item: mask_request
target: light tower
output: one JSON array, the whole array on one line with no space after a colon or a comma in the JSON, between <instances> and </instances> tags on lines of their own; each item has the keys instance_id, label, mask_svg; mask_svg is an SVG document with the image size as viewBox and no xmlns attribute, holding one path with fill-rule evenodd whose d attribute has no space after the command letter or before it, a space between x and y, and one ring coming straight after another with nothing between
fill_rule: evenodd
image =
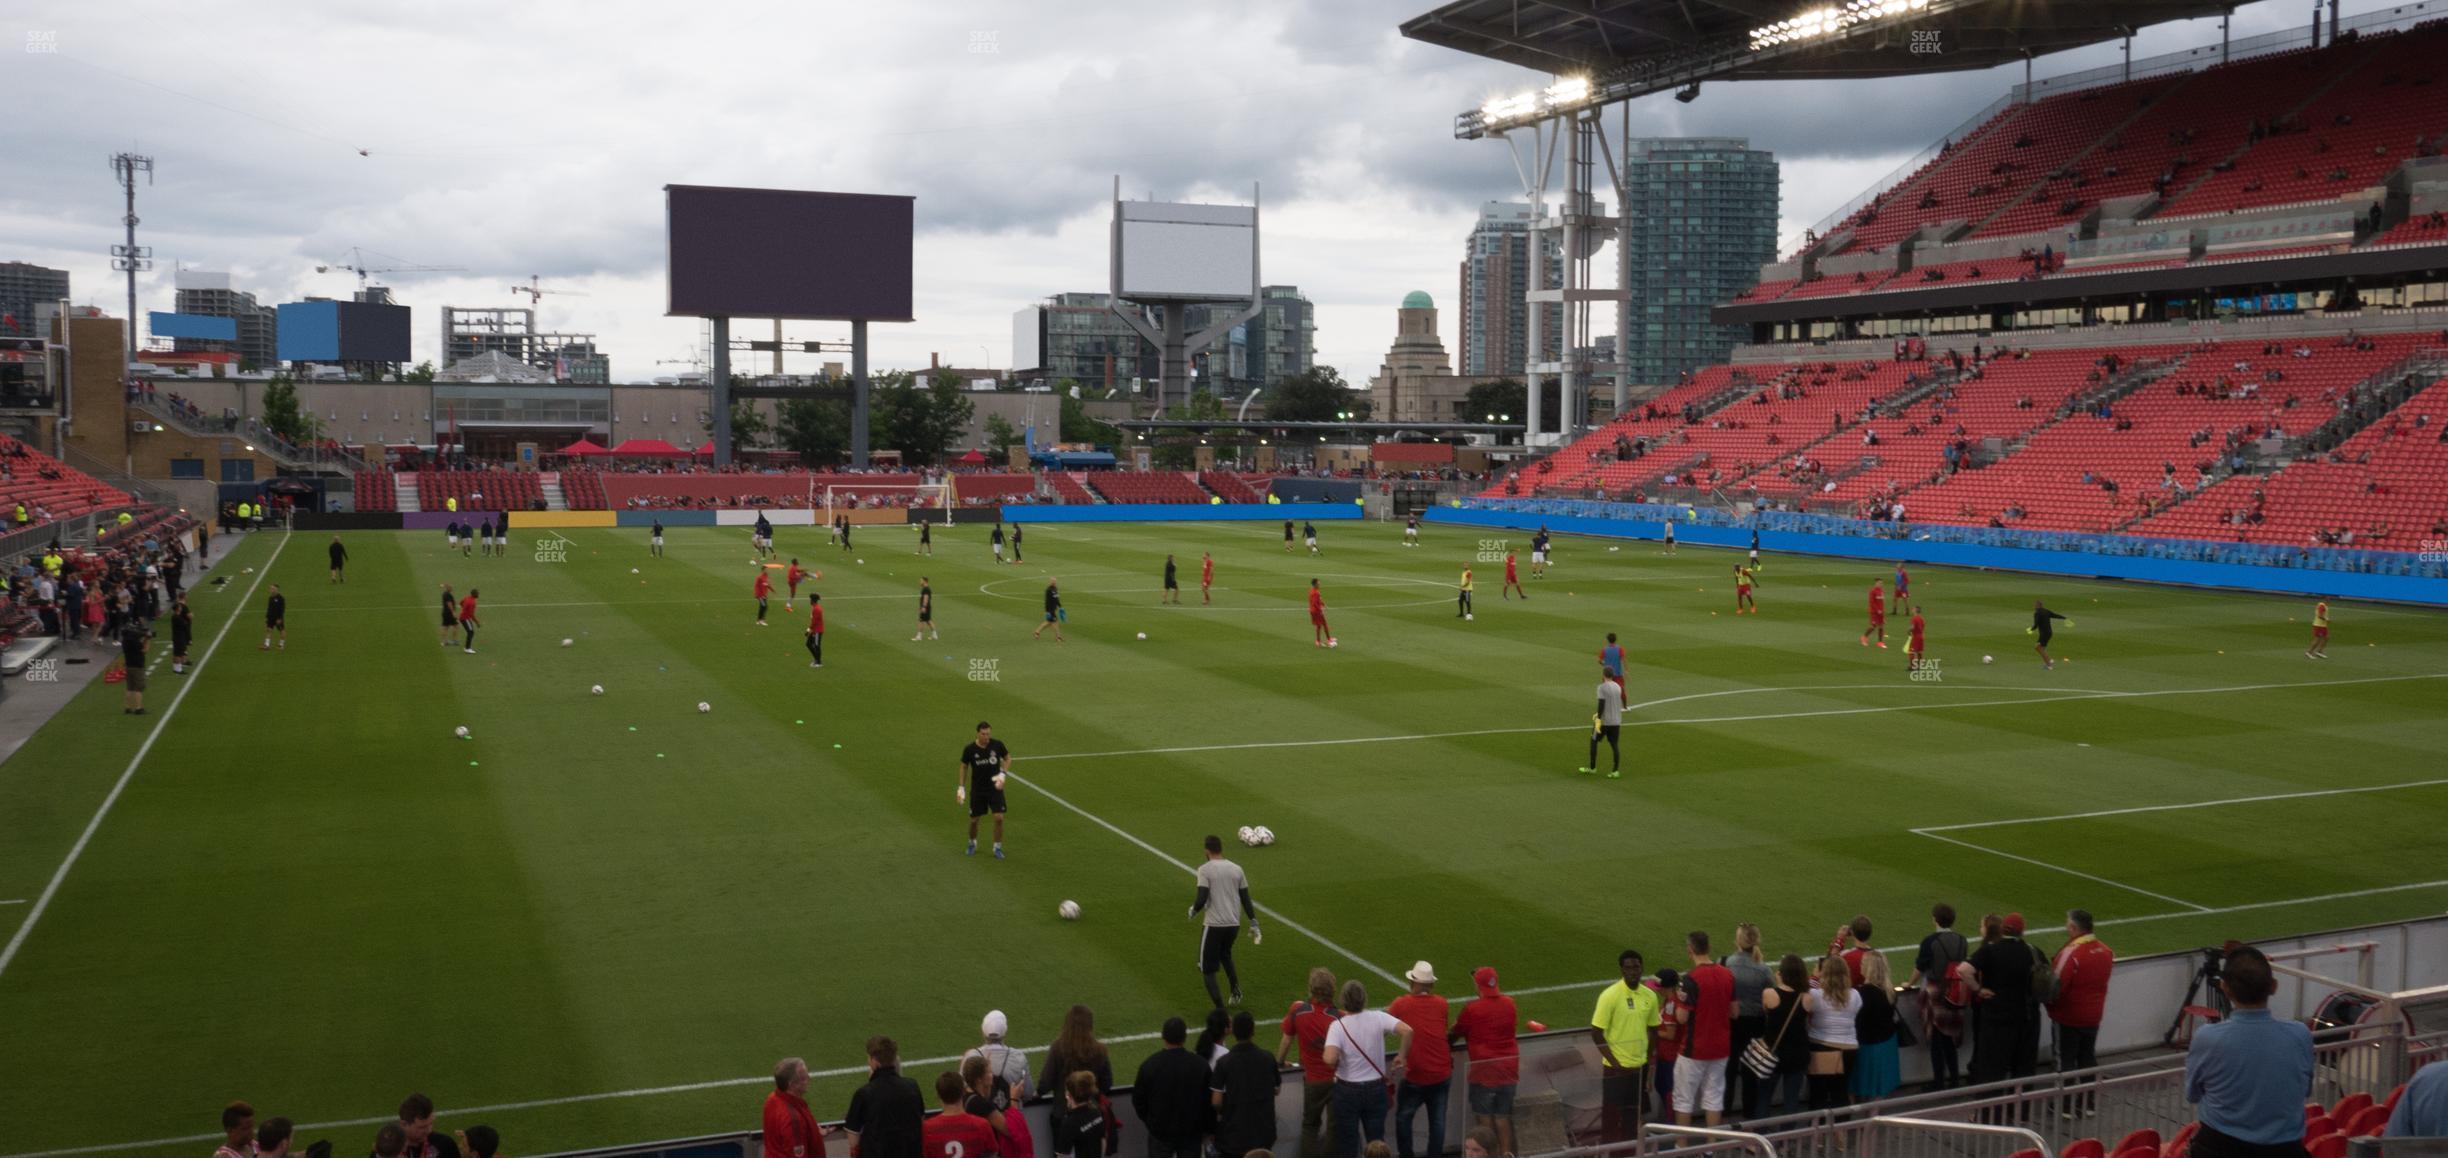
<instances>
[{"instance_id":1,"label":"light tower","mask_svg":"<svg viewBox=\"0 0 2448 1158\"><path fill-rule=\"evenodd\" d=\"M147 185L151 184L154 165L153 157L121 152L111 158L112 169L125 194L125 244L112 246L113 269L127 272L128 309L125 330L128 359L133 362L138 347L136 319L137 274L152 267L150 248L137 246L135 231L140 219L135 211L136 175L143 172Z\"/></svg>"}]
</instances>

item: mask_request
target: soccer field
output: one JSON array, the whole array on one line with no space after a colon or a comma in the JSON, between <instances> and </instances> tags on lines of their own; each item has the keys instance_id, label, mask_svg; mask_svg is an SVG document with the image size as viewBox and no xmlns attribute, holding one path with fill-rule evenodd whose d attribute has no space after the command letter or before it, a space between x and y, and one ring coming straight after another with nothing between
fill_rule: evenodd
<instances>
[{"instance_id":1,"label":"soccer field","mask_svg":"<svg viewBox=\"0 0 2448 1158\"><path fill-rule=\"evenodd\" d=\"M1024 565L994 565L981 527L936 528L930 560L907 528L859 528L853 556L809 528L781 528L781 547L819 570L830 629L821 672L801 649L806 605L756 627L745 529L676 530L656 560L638 530L570 530L565 562L540 561L526 531L507 558L460 558L435 534L349 534L349 582L326 583L324 535L256 534L195 595L199 673L158 672L142 719L98 683L0 768L1 1152L193 1153L230 1098L297 1119L352 1153L409 1090L432 1093L448 1127L490 1121L513 1154L751 1127L774 1059L799 1053L820 1071L860 1069L863 1038L890 1032L910 1059L957 1054L990 1007L1009 1012L1015 1044L1041 1047L1076 1000L1113 1040L1204 1009L1187 909L1202 836L1264 823L1279 843L1231 849L1267 916L1264 945L1239 948L1243 988L1265 1025L1321 963L1389 998L1394 974L1423 957L1450 979L1492 963L1532 1018L1576 1026L1626 945L1673 964L1684 930L1760 922L1770 951L1815 953L1841 920L1869 912L1885 946L1917 941L1930 903L2031 913L2039 930L2079 904L2125 954L2437 912L2448 898L2448 616L2339 604L2330 661L2305 659L2311 601L1916 567L1938 679L1907 679L1900 633L1886 652L1857 644L1875 564L1769 557L1755 617L1732 615L1731 552L1559 538L1554 569L1525 602L1500 600L1501 563L1477 563L1479 620L1455 617L1452 584L1481 547L1477 531L1431 526L1414 550L1387 524L1322 523L1323 557L1286 554L1275 524L1033 525ZM1014 752L1008 860L964 856L956 757L982 718ZM1604 632L1620 632L1630 660L1624 778L1580 776ZM477 655L436 641L439 583L483 590ZM2069 617L2044 672L2024 635L2034 597ZM1029 639L1047 574L1061 577L1068 643ZM258 650L266 581L288 594L288 648ZM1312 648L1302 600L1319 577L1341 647ZM919 575L932 576L941 642L911 642ZM832 1072L810 1094L821 1117L839 1117L854 1079ZM1179 557L1186 606L1156 606L1164 554ZM1216 555L1215 606L1197 605L1200 552ZM1126 1076L1147 1047L1116 1046Z\"/></svg>"}]
</instances>

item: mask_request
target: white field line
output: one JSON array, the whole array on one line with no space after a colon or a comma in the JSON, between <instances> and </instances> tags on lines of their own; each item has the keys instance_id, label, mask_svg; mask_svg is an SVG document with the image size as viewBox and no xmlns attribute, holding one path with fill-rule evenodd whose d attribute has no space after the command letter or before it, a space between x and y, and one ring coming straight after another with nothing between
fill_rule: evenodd
<instances>
[{"instance_id":1,"label":"white field line","mask_svg":"<svg viewBox=\"0 0 2448 1158\"><path fill-rule=\"evenodd\" d=\"M2208 912L2210 908L2180 898L2130 885L2108 878L2024 856L1917 829L1913 833L1963 848L2012 860L2051 871L2077 877L2115 888L2179 905L2198 913Z\"/></svg>"},{"instance_id":2,"label":"white field line","mask_svg":"<svg viewBox=\"0 0 2448 1158\"><path fill-rule=\"evenodd\" d=\"M2448 779L2429 779L2389 784L2292 792L2183 803L2131 807L2079 813L2028 817L1925 827L1911 830L1923 835L1950 831L2181 810L2250 803L2300 799L2448 785Z\"/></svg>"},{"instance_id":3,"label":"white field line","mask_svg":"<svg viewBox=\"0 0 2448 1158\"><path fill-rule=\"evenodd\" d=\"M187 696L201 680L191 677L182 685L125 768L34 902L26 917L0 953L0 977L5 972L52 901L59 888ZM242 612L250 605L255 592L290 539L286 531L265 563L258 569L246 595L232 608L230 617L195 663L192 676L200 677Z\"/></svg>"}]
</instances>

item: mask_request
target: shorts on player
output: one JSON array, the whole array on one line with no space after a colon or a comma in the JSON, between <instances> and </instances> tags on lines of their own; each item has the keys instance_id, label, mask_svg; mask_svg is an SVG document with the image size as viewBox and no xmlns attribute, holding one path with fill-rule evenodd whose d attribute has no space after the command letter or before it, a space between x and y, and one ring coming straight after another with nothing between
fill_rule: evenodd
<instances>
[{"instance_id":1,"label":"shorts on player","mask_svg":"<svg viewBox=\"0 0 2448 1158\"><path fill-rule=\"evenodd\" d=\"M2323 639L2327 638L2329 631L2328 627L2324 626L2316 626L2312 629L2315 639Z\"/></svg>"},{"instance_id":2,"label":"shorts on player","mask_svg":"<svg viewBox=\"0 0 2448 1158\"><path fill-rule=\"evenodd\" d=\"M1305 541L1306 545L1313 547L1317 544L1317 540L1315 536L1306 536Z\"/></svg>"},{"instance_id":3,"label":"shorts on player","mask_svg":"<svg viewBox=\"0 0 2448 1158\"><path fill-rule=\"evenodd\" d=\"M457 626L457 618L450 612L446 611L441 614L440 626L445 629L453 628Z\"/></svg>"},{"instance_id":4,"label":"shorts on player","mask_svg":"<svg viewBox=\"0 0 2448 1158\"><path fill-rule=\"evenodd\" d=\"M1044 617L1044 621L1048 623L1053 623L1058 622L1060 615L1059 609L1045 612Z\"/></svg>"},{"instance_id":5,"label":"shorts on player","mask_svg":"<svg viewBox=\"0 0 2448 1158\"><path fill-rule=\"evenodd\" d=\"M1231 958L1232 945L1242 929L1239 925L1225 926L1208 926L1203 929L1199 958L1199 968L1204 973L1213 973Z\"/></svg>"},{"instance_id":6,"label":"shorts on player","mask_svg":"<svg viewBox=\"0 0 2448 1158\"><path fill-rule=\"evenodd\" d=\"M931 609L922 609L918 615L918 622L925 623L931 622L932 618L932 614Z\"/></svg>"},{"instance_id":7,"label":"shorts on player","mask_svg":"<svg viewBox=\"0 0 2448 1158\"><path fill-rule=\"evenodd\" d=\"M1884 613L1872 613L1869 617L1869 625L1875 628L1883 628L1885 617Z\"/></svg>"},{"instance_id":8,"label":"shorts on player","mask_svg":"<svg viewBox=\"0 0 2448 1158\"><path fill-rule=\"evenodd\" d=\"M654 535L650 537L650 544L656 547L660 547L664 545L664 537L661 535Z\"/></svg>"},{"instance_id":9,"label":"shorts on player","mask_svg":"<svg viewBox=\"0 0 2448 1158\"><path fill-rule=\"evenodd\" d=\"M1005 791L990 786L982 789L973 787L968 800L969 814L973 819L989 814L1002 815L1007 813Z\"/></svg>"},{"instance_id":10,"label":"shorts on player","mask_svg":"<svg viewBox=\"0 0 2448 1158\"><path fill-rule=\"evenodd\" d=\"M273 617L267 617L266 622L266 626L267 630L281 630L285 629L285 624L283 618Z\"/></svg>"},{"instance_id":11,"label":"shorts on player","mask_svg":"<svg viewBox=\"0 0 2448 1158\"><path fill-rule=\"evenodd\" d=\"M1701 1061L1686 1056L1676 1059L1673 1071L1672 1105L1676 1113L1686 1115L1698 1110L1714 1113L1722 1111L1727 1059L1723 1058Z\"/></svg>"},{"instance_id":12,"label":"shorts on player","mask_svg":"<svg viewBox=\"0 0 2448 1158\"><path fill-rule=\"evenodd\" d=\"M1312 614L1311 619L1313 627L1324 628L1328 626L1326 618L1321 614Z\"/></svg>"},{"instance_id":13,"label":"shorts on player","mask_svg":"<svg viewBox=\"0 0 2448 1158\"><path fill-rule=\"evenodd\" d=\"M1163 584L1164 590L1179 590L1177 581L1170 579L1166 579Z\"/></svg>"},{"instance_id":14,"label":"shorts on player","mask_svg":"<svg viewBox=\"0 0 2448 1158\"><path fill-rule=\"evenodd\" d=\"M1513 1111L1518 1084L1490 1085L1473 1085L1468 1087L1467 1099L1470 1111L1473 1115L1489 1117L1510 1116Z\"/></svg>"},{"instance_id":15,"label":"shorts on player","mask_svg":"<svg viewBox=\"0 0 2448 1158\"><path fill-rule=\"evenodd\" d=\"M130 666L125 669L125 690L134 693L141 693L147 690L148 684L148 673L143 667Z\"/></svg>"},{"instance_id":16,"label":"shorts on player","mask_svg":"<svg viewBox=\"0 0 2448 1158\"><path fill-rule=\"evenodd\" d=\"M2053 640L2053 632L2043 630L2037 634L2037 646L2045 648Z\"/></svg>"},{"instance_id":17,"label":"shorts on player","mask_svg":"<svg viewBox=\"0 0 2448 1158\"><path fill-rule=\"evenodd\" d=\"M1547 560L1547 553L1544 551L1534 551L1532 554L1532 562L1535 564L1544 564Z\"/></svg>"}]
</instances>

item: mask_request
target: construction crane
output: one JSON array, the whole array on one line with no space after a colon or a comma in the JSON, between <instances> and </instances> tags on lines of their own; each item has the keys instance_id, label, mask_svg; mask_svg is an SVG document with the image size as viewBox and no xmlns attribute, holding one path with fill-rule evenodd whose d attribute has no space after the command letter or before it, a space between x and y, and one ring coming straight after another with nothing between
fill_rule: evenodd
<instances>
[{"instance_id":1,"label":"construction crane","mask_svg":"<svg viewBox=\"0 0 2448 1158\"><path fill-rule=\"evenodd\" d=\"M540 275L532 275L527 285L514 285L510 287L510 292L529 295L532 306L540 306L540 297L548 294L567 296L588 296L581 291L572 291L560 289L548 289L540 287Z\"/></svg>"},{"instance_id":2,"label":"construction crane","mask_svg":"<svg viewBox=\"0 0 2448 1158\"><path fill-rule=\"evenodd\" d=\"M390 261L395 264L378 267L369 266L362 251L352 246L350 261L316 265L315 270L319 273L341 270L355 275L360 293L366 288L369 275L374 275L404 272L462 272L464 267L435 266L410 263L398 258L377 253L376 258Z\"/></svg>"}]
</instances>

